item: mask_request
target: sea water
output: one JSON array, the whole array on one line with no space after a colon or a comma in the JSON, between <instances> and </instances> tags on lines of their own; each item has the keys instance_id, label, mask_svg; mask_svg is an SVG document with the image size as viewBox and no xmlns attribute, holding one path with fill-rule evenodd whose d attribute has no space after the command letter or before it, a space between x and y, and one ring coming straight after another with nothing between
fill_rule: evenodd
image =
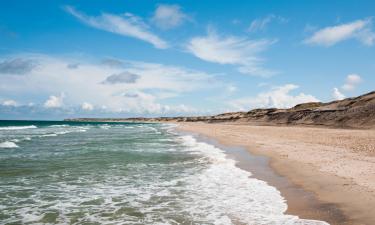
<instances>
[{"instance_id":1,"label":"sea water","mask_svg":"<svg viewBox=\"0 0 375 225\"><path fill-rule=\"evenodd\" d=\"M175 133L173 125L137 123L96 123L29 121L0 121L0 224L220 224L224 225L233 224L306 224L313 225L328 224L321 221L305 220L286 214L287 204L277 189L260 180L253 178L251 172L236 167L236 162L228 157L223 150L207 143L196 140L193 136Z\"/></svg>"}]
</instances>

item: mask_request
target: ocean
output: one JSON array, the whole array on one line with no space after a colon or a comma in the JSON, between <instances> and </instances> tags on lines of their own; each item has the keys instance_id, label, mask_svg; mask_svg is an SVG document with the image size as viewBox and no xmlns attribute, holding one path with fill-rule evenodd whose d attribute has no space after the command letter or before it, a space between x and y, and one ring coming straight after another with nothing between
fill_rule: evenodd
<instances>
[{"instance_id":1,"label":"ocean","mask_svg":"<svg viewBox=\"0 0 375 225\"><path fill-rule=\"evenodd\" d=\"M224 150L197 139L193 136L176 132L175 126L166 124L126 123L91 123L52 121L0 121L0 224L215 224L219 225L240 224L260 225L265 224L304 224L315 225L328 224L321 221L305 220L293 215L286 215L287 203L277 189L260 180L253 178L251 172L236 167L236 162L228 156Z\"/></svg>"}]
</instances>

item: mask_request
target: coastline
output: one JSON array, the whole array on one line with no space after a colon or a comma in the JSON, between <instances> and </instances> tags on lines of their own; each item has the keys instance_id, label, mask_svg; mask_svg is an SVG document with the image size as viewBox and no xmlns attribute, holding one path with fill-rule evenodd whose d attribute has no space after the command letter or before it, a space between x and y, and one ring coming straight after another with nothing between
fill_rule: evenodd
<instances>
[{"instance_id":1,"label":"coastline","mask_svg":"<svg viewBox=\"0 0 375 225\"><path fill-rule=\"evenodd\" d=\"M179 130L193 133L216 140L219 145L246 148L254 157L266 157L263 161L263 165L249 165L263 160L259 158L252 163L240 161L239 166L252 172L256 178L262 179L279 189L288 202L288 214L293 214L308 219L324 220L332 224L351 224L356 225L375 224L375 202L374 175L375 161L373 151L373 145L368 146L362 151L367 141L375 137L375 130L354 130L301 127L265 127L234 124L181 123L177 123ZM349 169L353 170L350 174L342 174ZM269 165L272 171L268 171L264 165ZM361 140L363 145L357 146ZM237 156L238 160L244 156ZM336 139L337 143L332 140Z\"/></svg>"}]
</instances>

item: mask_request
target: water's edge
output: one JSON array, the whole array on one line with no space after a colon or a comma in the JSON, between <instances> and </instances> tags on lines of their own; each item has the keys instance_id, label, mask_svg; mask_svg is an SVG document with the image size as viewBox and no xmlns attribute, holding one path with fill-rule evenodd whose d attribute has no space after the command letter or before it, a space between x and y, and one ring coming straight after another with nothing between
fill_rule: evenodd
<instances>
[{"instance_id":1,"label":"water's edge","mask_svg":"<svg viewBox=\"0 0 375 225\"><path fill-rule=\"evenodd\" d=\"M176 129L178 133L192 136L199 141L207 143L223 150L228 157L236 161L236 166L252 173L252 177L266 182L280 191L282 196L286 199L288 207L286 214L295 215L302 219L326 221L332 225L339 225L346 224L347 218L339 208L337 205L320 201L315 194L293 183L286 177L279 174L270 164L270 158L266 156L253 154L252 152L241 146L230 146L220 143L217 139L195 132L191 132L179 130L178 127Z\"/></svg>"}]
</instances>

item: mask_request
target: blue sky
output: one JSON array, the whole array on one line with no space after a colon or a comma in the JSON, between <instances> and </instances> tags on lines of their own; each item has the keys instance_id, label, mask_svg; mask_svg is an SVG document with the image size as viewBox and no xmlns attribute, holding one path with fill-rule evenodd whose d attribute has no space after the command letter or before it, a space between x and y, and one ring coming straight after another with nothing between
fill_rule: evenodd
<instances>
[{"instance_id":1,"label":"blue sky","mask_svg":"<svg viewBox=\"0 0 375 225\"><path fill-rule=\"evenodd\" d=\"M329 101L359 95L373 90L375 82L375 29L374 20L375 1L192 1L110 1L0 1L0 119L60 119L68 117L95 116L125 117L130 116L158 116L210 114L231 111L270 107L290 107L301 102L316 101Z\"/></svg>"}]
</instances>

